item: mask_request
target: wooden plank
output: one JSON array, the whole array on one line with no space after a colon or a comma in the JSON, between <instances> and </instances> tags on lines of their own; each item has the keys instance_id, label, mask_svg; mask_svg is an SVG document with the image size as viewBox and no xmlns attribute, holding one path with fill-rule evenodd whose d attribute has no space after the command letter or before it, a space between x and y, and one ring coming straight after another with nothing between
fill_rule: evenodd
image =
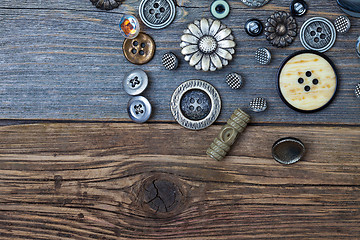
<instances>
[{"instance_id":1,"label":"wooden plank","mask_svg":"<svg viewBox=\"0 0 360 240\"><path fill-rule=\"evenodd\" d=\"M356 239L360 233L360 179L358 150L360 146L360 129L356 127L285 127L249 126L234 146L229 156L222 162L213 161L203 153L222 126L212 126L206 131L201 131L194 134L174 124L127 124L107 123L65 124L42 124L0 127L0 238L7 239L173 239L316 239ZM270 151L272 143L277 139L285 136L299 137L306 144L307 152L303 160L291 166L280 165L272 159ZM164 208L173 195L177 196L169 208ZM157 194L146 204L146 198L156 190Z\"/></svg>"},{"instance_id":2,"label":"wooden plank","mask_svg":"<svg viewBox=\"0 0 360 240\"><path fill-rule=\"evenodd\" d=\"M127 119L126 106L130 98L122 89L121 82L125 73L137 67L127 62L122 53L122 45L123 39L119 33L117 23L124 12L136 14L139 1L125 1L120 8L108 12L95 9L88 0L74 1L48 1L44 3L36 0L22 1L13 1L5 0L0 8L0 21L2 28L0 35L0 104L1 118L22 119L82 119L123 120ZM188 23L199 17L210 17L208 0L199 1L178 1L177 16L174 22L165 30L155 30L144 28L145 32L151 35L156 41L157 49L154 59L148 64L141 66L149 75L151 83L144 95L149 98L154 108L153 121L174 121L169 109L170 97L175 88L185 80L197 78L209 81L219 90L223 103L223 108L219 120L224 123L236 107L247 108L250 100L257 96L267 97L269 104L269 112L253 115L254 122L261 123L277 122L330 123L358 124L360 115L359 106L353 93L354 87L359 80L359 60L356 56L354 46L360 27L358 19L351 18L352 28L348 34L338 36L336 44L327 54L337 65L341 78L340 87L336 99L327 109L315 114L307 115L295 112L283 104L277 94L275 87L275 77L278 67L283 59L292 52L303 49L299 39L290 47L283 49L277 49L269 45L263 36L255 38L248 37L243 29L244 22L251 17L256 17L264 21L276 10L287 10L289 2L284 0L274 1L260 9L249 9L239 2L231 2L232 10L230 16L222 21L232 29L238 44L234 61L221 71L214 73L199 72L192 68L183 60L175 74L165 71L161 65L161 56L168 51L173 51L180 57L179 41L182 31ZM310 11L305 17L297 18L299 26L309 17L321 15L333 20L341 13L335 2L316 1L310 3ZM258 66L253 59L255 49L266 45L272 52L274 58L270 66ZM230 90L224 80L226 74L233 71L241 73L246 81L244 88L238 91Z\"/></svg>"}]
</instances>

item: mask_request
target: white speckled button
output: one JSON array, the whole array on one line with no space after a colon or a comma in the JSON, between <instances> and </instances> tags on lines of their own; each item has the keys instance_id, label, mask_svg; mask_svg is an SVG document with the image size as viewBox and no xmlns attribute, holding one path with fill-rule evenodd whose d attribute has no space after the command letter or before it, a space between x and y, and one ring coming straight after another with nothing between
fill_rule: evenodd
<instances>
[{"instance_id":1,"label":"white speckled button","mask_svg":"<svg viewBox=\"0 0 360 240\"><path fill-rule=\"evenodd\" d=\"M323 54L313 51L306 50L297 52L291 55L283 62L278 74L278 90L283 101L290 107L295 110L303 112L313 112L321 109L327 106L331 101L334 98L337 88L338 79L335 67L331 60Z\"/></svg>"},{"instance_id":2,"label":"white speckled button","mask_svg":"<svg viewBox=\"0 0 360 240\"><path fill-rule=\"evenodd\" d=\"M148 84L148 77L146 73L143 70L139 69L135 69L127 74L124 78L123 83L124 90L130 95L138 95L140 94L147 88Z\"/></svg>"},{"instance_id":3,"label":"white speckled button","mask_svg":"<svg viewBox=\"0 0 360 240\"><path fill-rule=\"evenodd\" d=\"M145 122L150 118L152 110L151 104L150 103L145 97L141 96L136 96L131 99L128 104L128 108L127 108L129 116L134 122L141 123Z\"/></svg>"}]
</instances>

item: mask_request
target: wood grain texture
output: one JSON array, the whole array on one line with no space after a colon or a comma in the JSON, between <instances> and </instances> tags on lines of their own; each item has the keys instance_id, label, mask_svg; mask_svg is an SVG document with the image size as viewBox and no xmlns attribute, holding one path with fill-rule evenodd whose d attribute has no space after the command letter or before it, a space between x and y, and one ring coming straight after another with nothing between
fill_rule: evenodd
<instances>
[{"instance_id":1,"label":"wood grain texture","mask_svg":"<svg viewBox=\"0 0 360 240\"><path fill-rule=\"evenodd\" d=\"M126 72L138 67L127 62L122 53L122 38L118 29L118 22L123 13L137 13L139 2L126 0L120 7L111 11L102 11L96 8L87 0L39 1L41 0L14 1L4 0L0 8L0 101L1 119L82 119L127 120L126 105L130 98L122 89L121 82ZM148 64L141 66L150 76L150 86L144 94L151 102L154 108L154 113L151 121L174 121L169 108L169 103L172 93L179 84L188 79L201 79L209 81L218 89L223 101L223 109L218 122L225 122L236 107L247 108L250 100L258 96L268 98L269 110L264 113L253 115L253 121L258 123L283 122L359 124L360 113L359 106L353 92L360 75L359 60L356 55L354 46L360 29L359 19L351 18L352 28L347 35L339 35L333 48L326 53L335 63L338 68L340 76L340 87L335 101L326 109L318 113L307 115L295 112L282 103L276 91L275 76L278 68L283 59L294 51L303 49L298 36L293 45L284 49L277 49L269 45L264 36L250 38L243 29L244 22L251 17L256 17L264 22L276 9L288 11L289 1L283 0L272 1L261 9L251 9L246 7L239 1L230 1L232 10L228 18L222 22L232 29L237 43L236 56L229 66L215 73L205 73L197 71L182 60L179 68L173 75L161 66L161 56L168 51L173 51L181 58L179 45L182 32L187 24L200 17L211 17L208 0L192 1L177 1L177 15L175 21L164 30L154 30L144 27L143 30L154 38L157 48L154 59ZM332 21L341 13L334 0L308 1L310 9L305 17L297 18L299 27L307 19L313 16L324 16ZM268 46L274 56L270 66L258 66L253 58L256 48ZM226 74L234 71L241 73L246 81L244 88L238 91L230 89L225 82Z\"/></svg>"},{"instance_id":2,"label":"wood grain texture","mask_svg":"<svg viewBox=\"0 0 360 240\"><path fill-rule=\"evenodd\" d=\"M174 124L124 124L113 123L63 124L58 123L0 127L0 239L321 239L357 239L360 234L360 166L358 150L360 146L360 129L355 127L303 127L299 126L287 127L249 126L234 145L230 155L222 162L213 161L204 154L207 148L222 126L214 126L194 134ZM149 207L142 197L144 182L164 179L175 184L179 189L180 194L176 209L167 213L159 213ZM284 166L271 159L271 145L278 138L287 136L299 137L306 144L307 152L303 160L291 166Z\"/></svg>"}]
</instances>

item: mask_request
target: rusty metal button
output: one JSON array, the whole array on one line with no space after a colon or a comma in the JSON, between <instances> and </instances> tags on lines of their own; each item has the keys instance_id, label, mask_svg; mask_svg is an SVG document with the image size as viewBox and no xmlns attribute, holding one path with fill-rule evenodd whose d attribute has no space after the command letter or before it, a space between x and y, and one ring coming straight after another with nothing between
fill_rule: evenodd
<instances>
[{"instance_id":1,"label":"rusty metal button","mask_svg":"<svg viewBox=\"0 0 360 240\"><path fill-rule=\"evenodd\" d=\"M143 70L139 69L135 69L129 73L124 77L123 84L124 90L130 95L138 95L142 93L146 88L148 85L148 77L146 73Z\"/></svg>"},{"instance_id":2,"label":"rusty metal button","mask_svg":"<svg viewBox=\"0 0 360 240\"><path fill-rule=\"evenodd\" d=\"M298 139L290 137L286 138L284 138L277 140L274 144L272 148L272 155L274 159L280 163L285 164L291 164L295 163L301 159L305 153L305 147L303 143Z\"/></svg>"},{"instance_id":3,"label":"rusty metal button","mask_svg":"<svg viewBox=\"0 0 360 240\"><path fill-rule=\"evenodd\" d=\"M144 33L139 33L139 34L136 38L132 39L125 39L123 45L123 51L124 55L128 61L134 64L140 65L144 64L148 62L153 58L155 51L155 43L153 39L148 35Z\"/></svg>"},{"instance_id":4,"label":"rusty metal button","mask_svg":"<svg viewBox=\"0 0 360 240\"><path fill-rule=\"evenodd\" d=\"M150 118L152 110L151 104L150 103L145 97L141 96L136 96L131 99L128 104L128 108L127 108L129 116L134 122L141 123L145 122Z\"/></svg>"},{"instance_id":5,"label":"rusty metal button","mask_svg":"<svg viewBox=\"0 0 360 240\"><path fill-rule=\"evenodd\" d=\"M173 1L174 0L142 0L139 6L139 14L141 19L145 25L151 28L156 29L161 29L166 27L174 20L175 16L175 5Z\"/></svg>"}]
</instances>

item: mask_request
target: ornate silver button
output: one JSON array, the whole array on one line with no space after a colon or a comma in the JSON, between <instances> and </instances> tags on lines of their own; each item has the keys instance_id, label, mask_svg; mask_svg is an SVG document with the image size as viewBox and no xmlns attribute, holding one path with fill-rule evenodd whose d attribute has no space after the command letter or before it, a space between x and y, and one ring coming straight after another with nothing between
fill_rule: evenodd
<instances>
[{"instance_id":1,"label":"ornate silver button","mask_svg":"<svg viewBox=\"0 0 360 240\"><path fill-rule=\"evenodd\" d=\"M175 70L178 66L178 60L175 54L171 52L167 52L169 53L165 53L162 58L162 63L164 67L168 70Z\"/></svg>"},{"instance_id":2,"label":"ornate silver button","mask_svg":"<svg viewBox=\"0 0 360 240\"><path fill-rule=\"evenodd\" d=\"M255 58L258 63L263 65L267 65L270 64L271 60L271 54L269 50L267 48L263 47L264 48L259 48L255 53Z\"/></svg>"},{"instance_id":3,"label":"ornate silver button","mask_svg":"<svg viewBox=\"0 0 360 240\"><path fill-rule=\"evenodd\" d=\"M148 77L146 73L143 70L139 69L135 69L127 74L124 78L123 83L124 90L130 95L138 95L140 94L147 88L148 84Z\"/></svg>"},{"instance_id":4,"label":"ornate silver button","mask_svg":"<svg viewBox=\"0 0 360 240\"><path fill-rule=\"evenodd\" d=\"M268 3L271 0L241 0L245 5L249 7L256 8L261 7Z\"/></svg>"},{"instance_id":5,"label":"ornate silver button","mask_svg":"<svg viewBox=\"0 0 360 240\"><path fill-rule=\"evenodd\" d=\"M174 20L175 16L175 5L173 1L171 0L142 0L139 6L139 14L141 19L144 23L147 26L154 29L161 29L166 27Z\"/></svg>"},{"instance_id":6,"label":"ornate silver button","mask_svg":"<svg viewBox=\"0 0 360 240\"><path fill-rule=\"evenodd\" d=\"M280 163L285 164L292 164L297 162L302 158L305 153L305 148L304 144L298 139L289 137L287 138L282 138L275 142L272 148L272 155L275 160Z\"/></svg>"},{"instance_id":7,"label":"ornate silver button","mask_svg":"<svg viewBox=\"0 0 360 240\"><path fill-rule=\"evenodd\" d=\"M182 48L181 52L184 56L184 59L189 62L190 66L194 66L198 70L209 71L214 71L228 65L229 61L232 60L236 44L231 30L224 25L223 26L219 20L215 20L202 18L200 21L196 21L188 25L188 28L184 30L184 36L182 34L180 47Z\"/></svg>"},{"instance_id":8,"label":"ornate silver button","mask_svg":"<svg viewBox=\"0 0 360 240\"><path fill-rule=\"evenodd\" d=\"M180 85L174 92L171 99L171 111L176 121L182 126L186 128L194 130L198 130L203 129L211 125L218 117L220 113L221 109L221 101L220 96L216 89L210 84L204 81L200 80L188 80Z\"/></svg>"},{"instance_id":9,"label":"ornate silver button","mask_svg":"<svg viewBox=\"0 0 360 240\"><path fill-rule=\"evenodd\" d=\"M328 19L321 17L314 17L307 20L302 26L300 32L300 39L302 44L306 49L319 51L320 52L324 52L328 50L332 47L335 42L336 38L336 31L334 26Z\"/></svg>"},{"instance_id":10,"label":"ornate silver button","mask_svg":"<svg viewBox=\"0 0 360 240\"><path fill-rule=\"evenodd\" d=\"M229 86L233 89L240 89L242 87L243 83L243 81L241 75L235 72L231 73L229 73L226 77L226 81Z\"/></svg>"},{"instance_id":11,"label":"ornate silver button","mask_svg":"<svg viewBox=\"0 0 360 240\"><path fill-rule=\"evenodd\" d=\"M141 123L145 122L150 118L152 110L151 104L150 103L145 97L141 96L136 96L131 99L128 104L128 108L127 108L129 116L134 122Z\"/></svg>"},{"instance_id":12,"label":"ornate silver button","mask_svg":"<svg viewBox=\"0 0 360 240\"><path fill-rule=\"evenodd\" d=\"M267 102L265 98L257 97L258 98L254 98L249 104L251 110L255 112L261 112L266 110L267 108Z\"/></svg>"},{"instance_id":13,"label":"ornate silver button","mask_svg":"<svg viewBox=\"0 0 360 240\"><path fill-rule=\"evenodd\" d=\"M340 33L347 33L350 29L351 27L351 23L348 17L343 15L340 15L335 19L334 24L337 32Z\"/></svg>"},{"instance_id":14,"label":"ornate silver button","mask_svg":"<svg viewBox=\"0 0 360 240\"><path fill-rule=\"evenodd\" d=\"M360 98L360 83L358 83L355 88L355 96L358 98Z\"/></svg>"}]
</instances>

